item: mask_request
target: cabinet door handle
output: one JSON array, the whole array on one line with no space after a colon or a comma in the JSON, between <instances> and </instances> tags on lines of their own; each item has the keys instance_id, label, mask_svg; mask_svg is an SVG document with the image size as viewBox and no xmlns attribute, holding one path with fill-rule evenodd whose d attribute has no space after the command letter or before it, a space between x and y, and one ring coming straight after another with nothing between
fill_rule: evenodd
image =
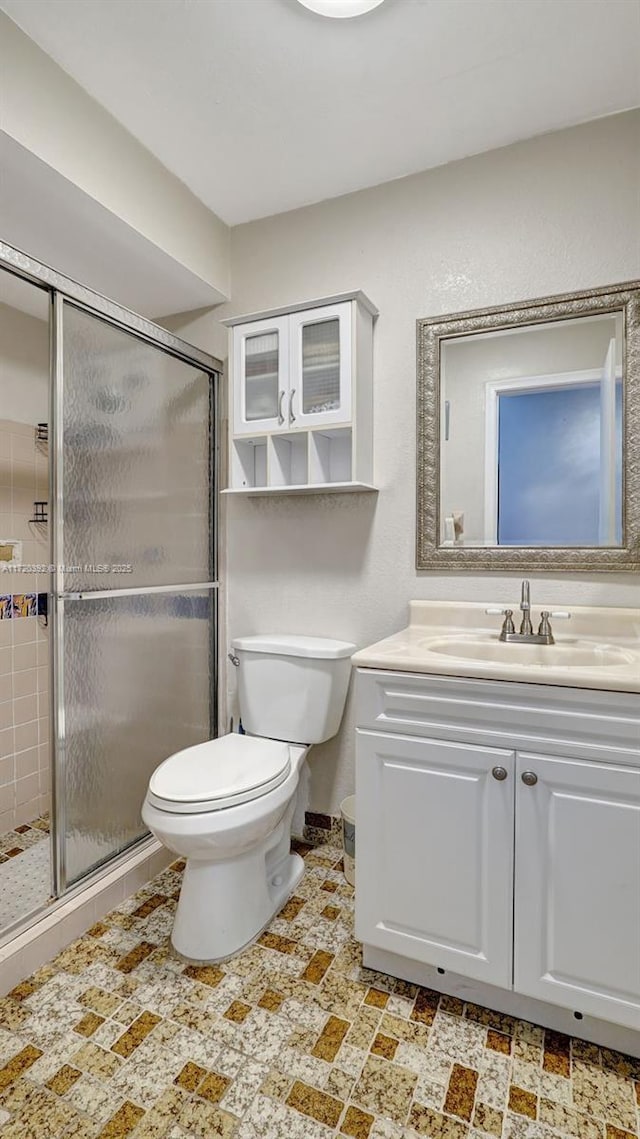
<instances>
[{"instance_id":1,"label":"cabinet door handle","mask_svg":"<svg viewBox=\"0 0 640 1139\"><path fill-rule=\"evenodd\" d=\"M498 781L503 781L507 779L508 775L507 769L502 766L495 766L492 770L492 774L494 778Z\"/></svg>"},{"instance_id":2,"label":"cabinet door handle","mask_svg":"<svg viewBox=\"0 0 640 1139\"><path fill-rule=\"evenodd\" d=\"M526 771L522 773L521 779L523 783L528 786L532 786L536 785L538 781L538 778L534 771Z\"/></svg>"},{"instance_id":3,"label":"cabinet door handle","mask_svg":"<svg viewBox=\"0 0 640 1139\"><path fill-rule=\"evenodd\" d=\"M277 416L279 425L284 424L284 417L282 409L283 401L286 392L282 389L279 393L278 410Z\"/></svg>"},{"instance_id":4,"label":"cabinet door handle","mask_svg":"<svg viewBox=\"0 0 640 1139\"><path fill-rule=\"evenodd\" d=\"M293 411L293 401L296 389L292 389L290 393L289 402L289 424L296 422L296 417Z\"/></svg>"}]
</instances>

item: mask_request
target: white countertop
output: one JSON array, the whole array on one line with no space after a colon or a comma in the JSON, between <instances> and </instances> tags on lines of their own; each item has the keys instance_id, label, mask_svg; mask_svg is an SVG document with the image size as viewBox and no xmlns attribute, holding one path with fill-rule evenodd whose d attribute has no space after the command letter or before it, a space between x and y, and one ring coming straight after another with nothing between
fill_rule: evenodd
<instances>
[{"instance_id":1,"label":"white countertop","mask_svg":"<svg viewBox=\"0 0 640 1139\"><path fill-rule=\"evenodd\" d=\"M569 608L571 620L551 620L556 646L578 649L612 651L617 660L615 664L588 666L562 665L545 657L545 650L553 646L532 646L533 652L522 652L519 644L500 644L499 637L502 620L500 616L486 614L484 609L496 606L496 602L476 603L412 601L410 605L410 623L406 628L353 654L352 662L355 667L454 676L640 693L640 609L577 606ZM488 645L488 653L495 652L498 644L505 660L471 659L455 655L455 643L480 639ZM536 630L541 608L567 610L566 606L546 604L539 606L533 601L531 617ZM512 609L517 629L519 622L519 601L504 604ZM452 652L443 652L443 645L449 638ZM508 659L510 649L515 649L513 659Z\"/></svg>"}]
</instances>

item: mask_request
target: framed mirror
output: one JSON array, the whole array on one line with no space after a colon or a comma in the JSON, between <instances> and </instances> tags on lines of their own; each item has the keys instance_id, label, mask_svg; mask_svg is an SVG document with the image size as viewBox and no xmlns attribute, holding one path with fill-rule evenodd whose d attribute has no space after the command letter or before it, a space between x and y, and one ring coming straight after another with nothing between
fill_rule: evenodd
<instances>
[{"instance_id":1,"label":"framed mirror","mask_svg":"<svg viewBox=\"0 0 640 1139\"><path fill-rule=\"evenodd\" d=\"M640 280L603 288L417 321L418 408L417 455L417 569L496 569L520 571L571 569L578 571L640 571Z\"/></svg>"}]
</instances>

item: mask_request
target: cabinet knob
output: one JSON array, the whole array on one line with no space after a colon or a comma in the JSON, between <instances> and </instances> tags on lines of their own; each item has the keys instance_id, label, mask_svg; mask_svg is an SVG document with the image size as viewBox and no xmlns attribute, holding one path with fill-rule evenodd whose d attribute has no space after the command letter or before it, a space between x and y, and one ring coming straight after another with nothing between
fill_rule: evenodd
<instances>
[{"instance_id":1,"label":"cabinet knob","mask_svg":"<svg viewBox=\"0 0 640 1139\"><path fill-rule=\"evenodd\" d=\"M293 402L296 389L292 389L290 393L289 404L289 424L296 422L296 417L293 410Z\"/></svg>"},{"instance_id":2,"label":"cabinet knob","mask_svg":"<svg viewBox=\"0 0 640 1139\"><path fill-rule=\"evenodd\" d=\"M538 779L537 775L532 771L526 771L522 773L521 779L523 783L528 786L533 786L537 783Z\"/></svg>"},{"instance_id":3,"label":"cabinet knob","mask_svg":"<svg viewBox=\"0 0 640 1139\"><path fill-rule=\"evenodd\" d=\"M507 779L508 773L506 768L502 766L495 766L492 770L492 774L495 779L499 781L503 781Z\"/></svg>"},{"instance_id":4,"label":"cabinet knob","mask_svg":"<svg viewBox=\"0 0 640 1139\"><path fill-rule=\"evenodd\" d=\"M284 423L284 416L282 410L283 400L286 392L282 389L279 393L278 407L278 411L277 415L279 424L281 427Z\"/></svg>"}]
</instances>

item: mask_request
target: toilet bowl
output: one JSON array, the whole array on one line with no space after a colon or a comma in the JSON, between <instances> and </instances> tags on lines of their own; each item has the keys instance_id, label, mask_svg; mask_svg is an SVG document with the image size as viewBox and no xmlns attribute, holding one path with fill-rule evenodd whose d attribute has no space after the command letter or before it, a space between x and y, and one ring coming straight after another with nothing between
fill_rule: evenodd
<instances>
[{"instance_id":1,"label":"toilet bowl","mask_svg":"<svg viewBox=\"0 0 640 1139\"><path fill-rule=\"evenodd\" d=\"M224 961L256 938L294 890L303 874L302 858L290 852L290 831L300 773L311 745L332 737L338 729L347 693L353 644L323 638L276 635L238 638L232 643L238 668L238 694L242 721L250 734L231 734L190 747L167 758L152 775L141 813L147 827L167 848L187 861L171 940L177 952L196 961Z\"/></svg>"}]
</instances>

